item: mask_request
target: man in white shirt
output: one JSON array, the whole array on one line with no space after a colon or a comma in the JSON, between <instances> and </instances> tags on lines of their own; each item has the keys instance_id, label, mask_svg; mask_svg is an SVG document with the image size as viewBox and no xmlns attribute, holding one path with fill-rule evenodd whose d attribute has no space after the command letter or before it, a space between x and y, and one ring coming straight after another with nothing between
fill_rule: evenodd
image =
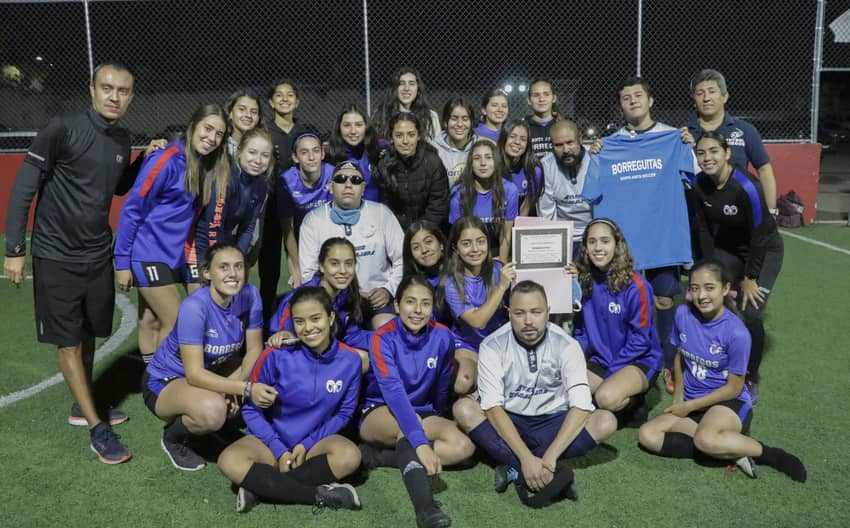
<instances>
[{"instance_id":1,"label":"man in white shirt","mask_svg":"<svg viewBox=\"0 0 850 528\"><path fill-rule=\"evenodd\" d=\"M402 279L403 232L398 221L389 208L382 204L362 199L365 186L363 174L354 162L344 161L336 165L329 185L333 200L314 209L306 215L300 228L299 247L299 261L302 280L306 283L318 270L318 255L322 243L330 237L343 237L349 239L355 247L357 263L357 277L364 303L364 319L371 322L373 329L394 318L393 294Z\"/></svg>"},{"instance_id":2,"label":"man in white shirt","mask_svg":"<svg viewBox=\"0 0 850 528\"><path fill-rule=\"evenodd\" d=\"M570 471L564 466L555 467L559 459L583 455L616 431L616 418L608 411L595 409L588 384L585 358L578 343L558 326L548 322L549 312L548 302L543 287L533 281L522 281L512 289L509 310L510 321L483 340L479 348L478 379L480 406L471 398L460 399L454 406L454 415L458 423L475 443L502 465L496 468L495 485L498 492L504 491L511 480L519 480L518 485L542 493L558 476L558 470Z\"/></svg>"}]
</instances>

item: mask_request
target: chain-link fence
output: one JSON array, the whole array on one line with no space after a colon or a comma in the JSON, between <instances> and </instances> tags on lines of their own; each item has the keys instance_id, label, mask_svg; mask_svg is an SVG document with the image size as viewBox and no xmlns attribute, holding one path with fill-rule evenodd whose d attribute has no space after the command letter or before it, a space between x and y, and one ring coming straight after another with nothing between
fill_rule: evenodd
<instances>
[{"instance_id":1,"label":"chain-link fence","mask_svg":"<svg viewBox=\"0 0 850 528\"><path fill-rule=\"evenodd\" d=\"M562 113L576 118L582 126L620 126L622 118L616 98L617 83L639 71L656 89L655 118L680 126L694 113L689 91L689 78L702 67L713 67L726 74L730 92L729 111L753 121L767 139L796 140L812 138L811 121L814 43L818 1L689 3L676 0L585 0L514 3L509 10L487 0L450 1L436 0L423 4L381 0L315 0L309 3L250 0L238 2L140 1L0 2L0 64L4 65L0 93L0 132L6 131L4 147L27 147L21 133L39 128L55 111L85 108L88 99L89 51L94 64L109 59L125 62L137 75L137 95L123 123L136 134L137 145L170 126L185 124L194 108L201 102L223 102L236 87L251 86L265 94L276 78L291 78L300 90L298 118L328 131L338 110L346 103L371 104L372 111L386 96L395 69L406 64L421 71L431 108L438 112L448 97L457 93L479 106L482 95L492 87L510 88L511 117L527 115L527 88L531 78L552 79ZM824 57L825 61L850 59L850 44Z\"/></svg>"}]
</instances>

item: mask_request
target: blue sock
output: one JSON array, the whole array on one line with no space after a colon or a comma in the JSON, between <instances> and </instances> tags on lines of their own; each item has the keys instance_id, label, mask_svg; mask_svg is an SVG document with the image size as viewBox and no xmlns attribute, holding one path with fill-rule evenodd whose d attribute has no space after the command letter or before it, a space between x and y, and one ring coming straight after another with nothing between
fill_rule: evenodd
<instances>
[{"instance_id":1,"label":"blue sock","mask_svg":"<svg viewBox=\"0 0 850 528\"><path fill-rule=\"evenodd\" d=\"M675 357L676 349L670 342L670 337L674 325L675 311L674 307L666 310L657 309L655 322L656 324L656 330L663 349L663 368L673 369L673 362Z\"/></svg>"},{"instance_id":2,"label":"blue sock","mask_svg":"<svg viewBox=\"0 0 850 528\"><path fill-rule=\"evenodd\" d=\"M506 442L502 439L489 421L486 419L469 433L469 438L477 445L482 448L499 464L508 466L517 469L521 469L521 463Z\"/></svg>"},{"instance_id":3,"label":"blue sock","mask_svg":"<svg viewBox=\"0 0 850 528\"><path fill-rule=\"evenodd\" d=\"M561 458L568 458L581 456L587 453L597 445L597 443L587 430L586 428L583 428L564 453Z\"/></svg>"}]
</instances>

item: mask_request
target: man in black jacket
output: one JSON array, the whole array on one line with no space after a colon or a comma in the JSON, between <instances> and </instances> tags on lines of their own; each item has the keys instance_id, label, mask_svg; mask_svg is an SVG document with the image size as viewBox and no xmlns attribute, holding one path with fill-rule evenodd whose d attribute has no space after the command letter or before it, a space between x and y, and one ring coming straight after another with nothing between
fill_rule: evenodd
<instances>
[{"instance_id":1,"label":"man in black jacket","mask_svg":"<svg viewBox=\"0 0 850 528\"><path fill-rule=\"evenodd\" d=\"M91 384L95 337L107 337L111 332L114 303L114 286L109 215L113 194L125 194L132 187L134 171L130 170L130 137L127 131L115 124L126 112L133 97L134 77L124 65L106 62L96 69L90 87L92 106L85 112L60 114L51 119L35 138L17 175L9 202L4 273L18 287L25 277L25 233L29 208L36 193L38 198L31 244L38 341L57 345L59 365L75 401L69 423L90 426L91 447L104 463L115 464L128 460L132 457L110 426L127 420L126 415L116 410L111 411L109 423L101 421L96 409Z\"/></svg>"}]
</instances>

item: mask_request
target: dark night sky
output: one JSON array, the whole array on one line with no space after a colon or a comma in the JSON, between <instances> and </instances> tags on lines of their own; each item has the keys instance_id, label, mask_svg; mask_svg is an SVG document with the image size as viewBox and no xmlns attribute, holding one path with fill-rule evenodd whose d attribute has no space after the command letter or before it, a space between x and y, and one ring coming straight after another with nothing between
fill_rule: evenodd
<instances>
[{"instance_id":1,"label":"dark night sky","mask_svg":"<svg viewBox=\"0 0 850 528\"><path fill-rule=\"evenodd\" d=\"M400 64L418 66L429 88L435 91L460 90L474 99L492 84L538 76L556 79L578 113L595 122L618 118L613 96L616 83L635 72L637 1L612 0L541 1L518 4L512 11L499 10L492 1L432 1L426 5L384 0L369 1L370 58L373 102L383 94L383 87ZM264 87L279 76L293 77L308 90L322 91L339 87L364 87L362 2L358 0L295 2L248 0L241 2L90 2L95 62L115 57L136 70L140 93L211 90L226 92L245 83ZM720 2L701 4L672 0L644 0L642 73L655 86L657 117L678 121L689 115L688 79L695 71L708 66L722 70L730 81L730 109L770 120L794 121L797 129L808 120L816 1L804 0L772 3ZM36 53L57 64L46 83L47 91L59 92L85 83L87 72L83 10L80 3L14 4L0 4L0 63L12 62L35 70L32 59ZM831 31L826 28L825 59L833 65L850 66L850 44L833 44ZM842 1L827 3L827 25L846 7Z\"/></svg>"}]
</instances>

